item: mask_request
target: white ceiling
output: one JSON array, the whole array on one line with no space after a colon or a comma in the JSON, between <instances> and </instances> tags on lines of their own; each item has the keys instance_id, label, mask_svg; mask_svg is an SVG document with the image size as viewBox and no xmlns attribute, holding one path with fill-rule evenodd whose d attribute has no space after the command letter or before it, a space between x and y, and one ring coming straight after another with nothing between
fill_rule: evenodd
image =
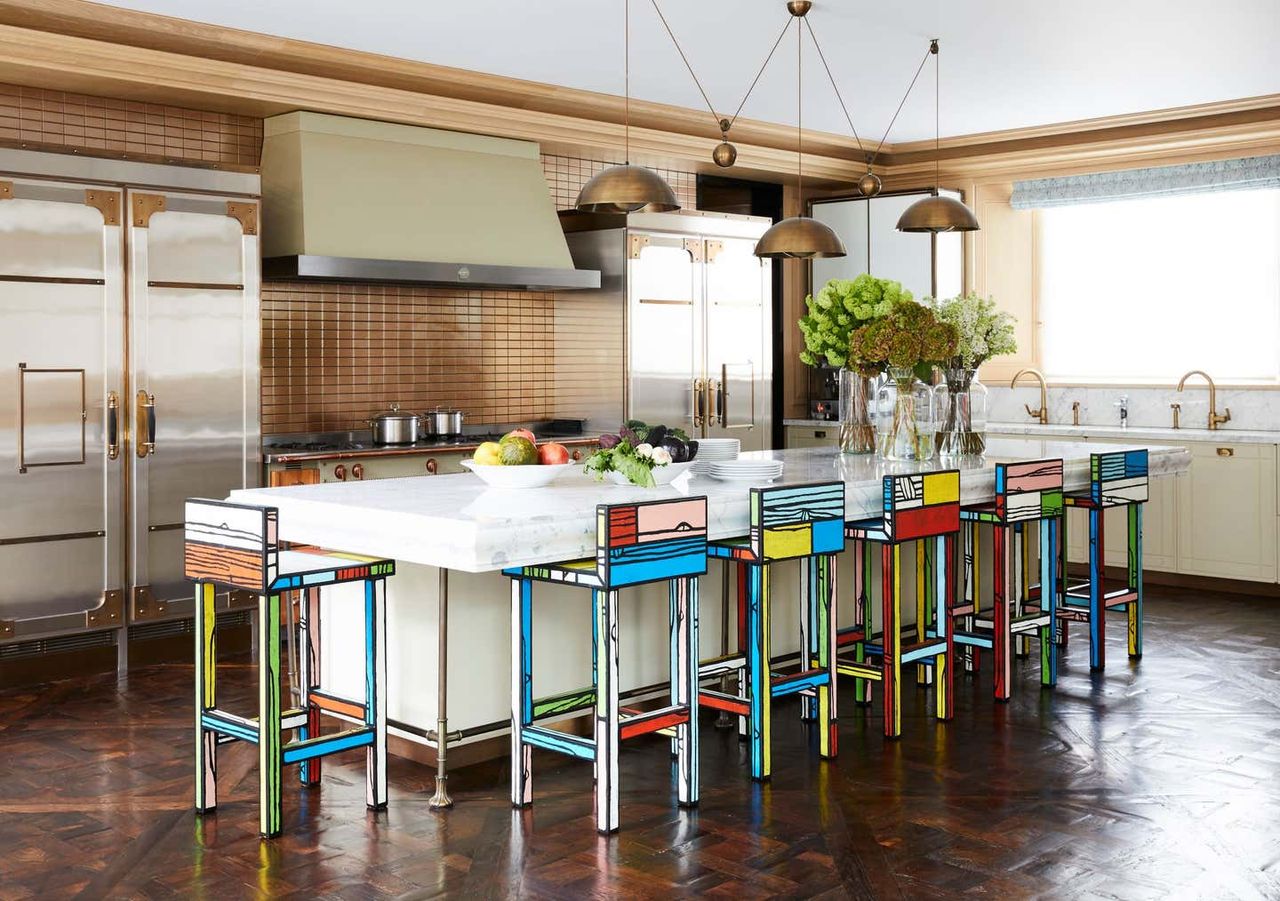
<instances>
[{"instance_id":1,"label":"white ceiling","mask_svg":"<svg viewBox=\"0 0 1280 901\"><path fill-rule=\"evenodd\" d=\"M809 17L864 141L879 141L932 36L942 39L942 135L967 134L1280 93L1280 0L881 0L817 0ZM273 0L108 0L112 5L456 67L616 94L623 91L622 0ZM732 113L787 18L783 0L657 0L720 113ZM689 107L705 107L648 0L632 0L631 87L634 97ZM795 124L795 30L777 52L744 110L744 117ZM805 126L848 135L847 125L806 34L804 52ZM933 77L928 66L888 139L897 142L933 137Z\"/></svg>"}]
</instances>

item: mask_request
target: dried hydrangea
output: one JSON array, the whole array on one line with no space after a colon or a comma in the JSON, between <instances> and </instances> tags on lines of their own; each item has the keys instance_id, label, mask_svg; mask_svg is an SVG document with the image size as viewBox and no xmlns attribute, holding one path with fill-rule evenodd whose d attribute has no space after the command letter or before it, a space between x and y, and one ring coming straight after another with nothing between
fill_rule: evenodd
<instances>
[{"instance_id":1,"label":"dried hydrangea","mask_svg":"<svg viewBox=\"0 0 1280 901\"><path fill-rule=\"evenodd\" d=\"M901 370L930 368L952 358L956 352L958 340L957 330L952 324L939 320L932 309L911 300L898 300L885 315L856 330L851 337L849 355L852 365L864 375L874 376L889 369Z\"/></svg>"}]
</instances>

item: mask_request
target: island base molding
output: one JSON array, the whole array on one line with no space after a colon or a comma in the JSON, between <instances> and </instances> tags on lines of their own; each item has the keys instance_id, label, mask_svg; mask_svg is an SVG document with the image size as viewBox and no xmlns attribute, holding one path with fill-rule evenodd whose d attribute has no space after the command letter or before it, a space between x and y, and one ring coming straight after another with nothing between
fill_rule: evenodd
<instances>
[{"instance_id":1,"label":"island base molding","mask_svg":"<svg viewBox=\"0 0 1280 901\"><path fill-rule=\"evenodd\" d=\"M1145 583L1193 591L1209 591L1221 593L1280 598L1280 583L1243 580L1175 573L1149 569L1143 569L1143 579ZM1104 568L1107 580L1124 580L1127 576L1127 570L1121 566L1108 565ZM1067 573L1072 577L1087 578L1088 566L1084 563L1068 563Z\"/></svg>"}]
</instances>

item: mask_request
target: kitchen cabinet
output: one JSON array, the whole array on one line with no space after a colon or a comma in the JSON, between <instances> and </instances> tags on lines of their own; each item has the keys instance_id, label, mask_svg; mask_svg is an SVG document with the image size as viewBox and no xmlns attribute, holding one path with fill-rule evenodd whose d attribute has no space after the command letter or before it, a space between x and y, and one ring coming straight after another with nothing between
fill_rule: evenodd
<instances>
[{"instance_id":1,"label":"kitchen cabinet","mask_svg":"<svg viewBox=\"0 0 1280 901\"><path fill-rule=\"evenodd\" d=\"M1191 443L1192 463L1189 474L1178 482L1177 571L1186 574L1261 581L1276 581L1277 571L1277 449L1276 445L1209 443Z\"/></svg>"},{"instance_id":2,"label":"kitchen cabinet","mask_svg":"<svg viewBox=\"0 0 1280 901\"><path fill-rule=\"evenodd\" d=\"M836 446L839 435L839 428L838 423L833 422L829 425L820 427L800 426L791 425L786 427L785 442L787 448L826 447Z\"/></svg>"}]
</instances>

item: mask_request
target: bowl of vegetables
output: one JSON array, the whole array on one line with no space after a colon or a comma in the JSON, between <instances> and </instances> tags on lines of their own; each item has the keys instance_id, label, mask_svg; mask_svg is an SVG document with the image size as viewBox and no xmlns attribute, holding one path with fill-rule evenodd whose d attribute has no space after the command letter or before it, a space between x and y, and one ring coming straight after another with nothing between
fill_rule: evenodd
<instances>
[{"instance_id":1,"label":"bowl of vegetables","mask_svg":"<svg viewBox=\"0 0 1280 901\"><path fill-rule=\"evenodd\" d=\"M682 430L661 425L651 425L632 419L616 434L603 435L599 440L599 448L588 457L584 466L584 472L595 476L597 480L607 479L615 484L654 487L669 484L689 470L697 453L698 442L690 439Z\"/></svg>"}]
</instances>

